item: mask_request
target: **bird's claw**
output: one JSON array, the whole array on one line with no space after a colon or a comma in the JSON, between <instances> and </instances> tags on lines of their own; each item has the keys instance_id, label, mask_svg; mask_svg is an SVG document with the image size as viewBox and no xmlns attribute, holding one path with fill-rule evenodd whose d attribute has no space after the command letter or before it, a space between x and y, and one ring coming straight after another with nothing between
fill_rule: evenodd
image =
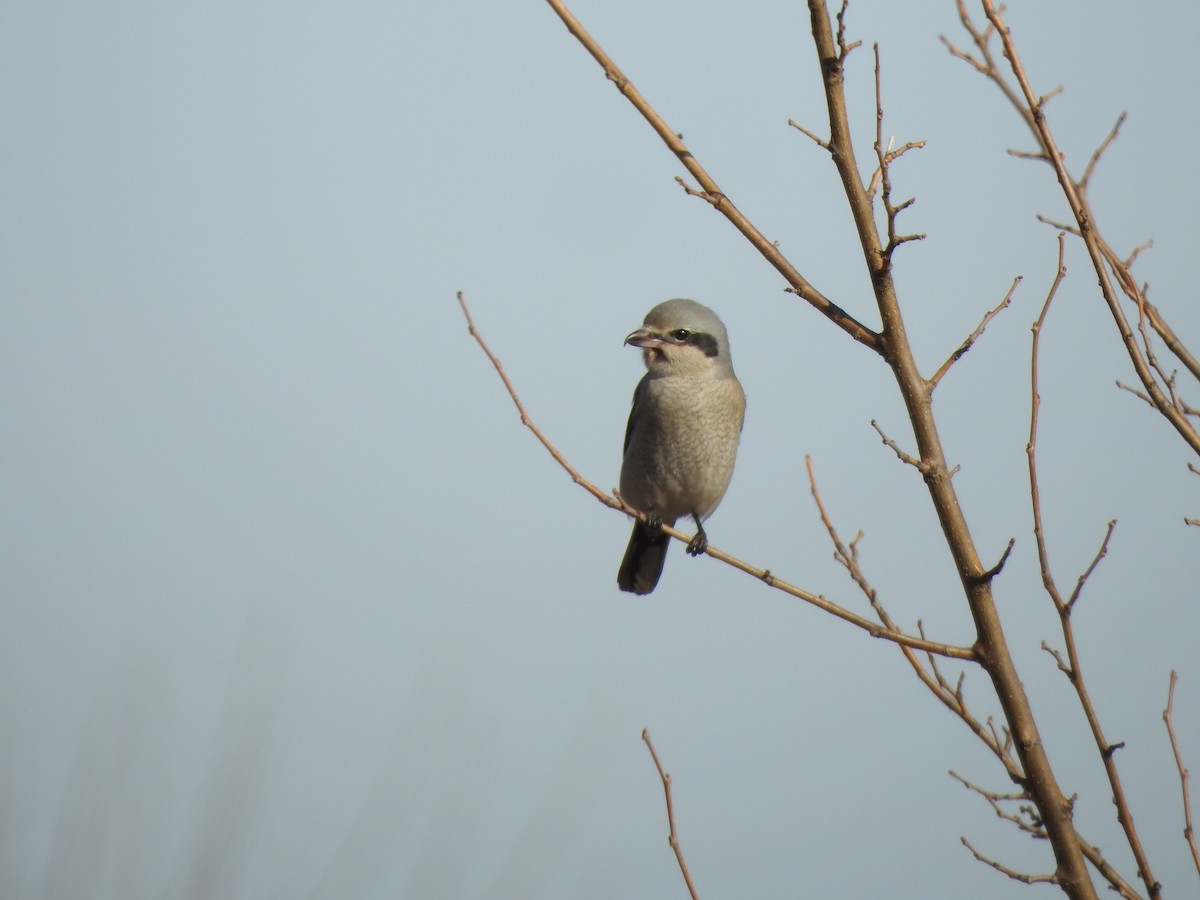
<instances>
[{"instance_id":1,"label":"bird's claw","mask_svg":"<svg viewBox=\"0 0 1200 900\"><path fill-rule=\"evenodd\" d=\"M697 556L703 554L708 548L709 544L706 533L701 528L688 544L686 550L687 553L693 556Z\"/></svg>"}]
</instances>

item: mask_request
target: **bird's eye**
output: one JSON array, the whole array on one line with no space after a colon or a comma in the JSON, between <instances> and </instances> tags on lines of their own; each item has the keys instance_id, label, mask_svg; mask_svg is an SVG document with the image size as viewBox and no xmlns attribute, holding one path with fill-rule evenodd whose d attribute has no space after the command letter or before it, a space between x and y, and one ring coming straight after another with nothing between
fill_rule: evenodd
<instances>
[{"instance_id":1,"label":"bird's eye","mask_svg":"<svg viewBox=\"0 0 1200 900\"><path fill-rule=\"evenodd\" d=\"M681 343L686 342L691 336L691 332L687 329L683 329L682 328L671 332L671 337Z\"/></svg>"}]
</instances>

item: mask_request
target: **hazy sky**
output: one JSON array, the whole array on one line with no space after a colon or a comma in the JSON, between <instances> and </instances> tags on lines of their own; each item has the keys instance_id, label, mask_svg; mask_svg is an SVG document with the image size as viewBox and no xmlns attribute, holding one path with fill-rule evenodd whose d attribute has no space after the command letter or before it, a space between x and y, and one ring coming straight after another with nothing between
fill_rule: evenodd
<instances>
[{"instance_id":1,"label":"hazy sky","mask_svg":"<svg viewBox=\"0 0 1200 900\"><path fill-rule=\"evenodd\" d=\"M639 734L648 726L673 777L680 835L702 897L1043 897L972 861L959 836L1017 869L1049 871L1049 848L1018 835L946 771L1003 792L1009 785L980 744L920 687L896 650L713 561L672 550L660 588L648 599L618 593L614 579L630 526L575 487L522 427L492 368L468 337L453 294L461 289L536 421L588 479L616 485L625 418L642 363L621 341L662 298L692 296L722 314L749 405L737 474L708 531L712 544L864 613L867 605L836 563L808 492L803 457L811 454L827 506L847 539L863 528L862 563L897 621L949 642L971 643L970 620L919 476L880 444L869 420L911 448L900 399L884 365L795 298L724 220L672 182L682 169L543 3L268 3L30 3L0 16L0 506L0 710L0 895L16 898L658 898L686 896L668 841L661 786ZM1078 828L1134 880L1097 759L1070 687L1038 644L1061 639L1037 575L1027 484L1029 333L1055 269L1056 233L1034 216L1067 217L1049 168L1005 154L1033 144L996 91L938 44L939 32L963 41L953 3L854 2L849 90L864 167L874 132L870 42L881 42L887 137L929 142L894 167L896 195L918 199L901 226L929 237L898 252L896 278L919 363L931 373L1022 274L1015 301L938 389L936 409L962 503L984 557L1018 539L996 596L1062 786L1078 799ZM1068 277L1045 326L1041 462L1048 540L1059 584L1072 586L1114 517L1118 530L1076 613L1087 673L1157 873L1175 897L1194 891L1174 768L1161 720L1170 668L1181 670L1176 724L1193 768L1200 768L1200 612L1194 599L1200 489L1186 449L1161 420L1113 382L1133 378L1080 246L1069 243ZM787 118L824 132L822 94L803 3L576 2L572 7L730 195L820 290L871 326L878 319L832 164ZM1091 189L1098 221L1118 251L1154 239L1135 270L1182 337L1200 350L1194 285L1199 7L1132 16L1124 2L1015 3L1008 18L1039 92L1065 85L1048 110L1068 162L1077 172L1123 109L1130 117ZM966 696L981 717L997 710L984 678L970 671Z\"/></svg>"}]
</instances>

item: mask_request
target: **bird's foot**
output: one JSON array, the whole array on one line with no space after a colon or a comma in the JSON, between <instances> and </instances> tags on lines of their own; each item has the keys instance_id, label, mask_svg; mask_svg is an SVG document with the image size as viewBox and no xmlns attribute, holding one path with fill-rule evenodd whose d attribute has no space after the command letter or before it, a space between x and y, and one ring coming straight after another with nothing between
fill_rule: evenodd
<instances>
[{"instance_id":1,"label":"bird's foot","mask_svg":"<svg viewBox=\"0 0 1200 900\"><path fill-rule=\"evenodd\" d=\"M703 554L708 548L709 544L707 536L702 527L701 527L692 539L687 545L686 552L694 557Z\"/></svg>"}]
</instances>

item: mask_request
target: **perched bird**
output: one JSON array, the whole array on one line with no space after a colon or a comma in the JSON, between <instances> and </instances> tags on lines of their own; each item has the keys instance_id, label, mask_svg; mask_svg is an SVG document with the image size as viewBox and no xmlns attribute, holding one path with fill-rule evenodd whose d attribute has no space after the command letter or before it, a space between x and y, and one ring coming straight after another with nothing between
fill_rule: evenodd
<instances>
[{"instance_id":1,"label":"perched bird","mask_svg":"<svg viewBox=\"0 0 1200 900\"><path fill-rule=\"evenodd\" d=\"M711 309L690 299L669 299L648 312L642 327L628 335L624 343L641 348L648 371L636 387L625 437L620 489L624 501L650 517L651 523L636 522L617 579L621 590L645 595L653 591L661 575L670 538L658 526L672 525L684 515L693 517L698 531L686 550L692 555L702 554L709 544L702 524L721 502L731 478L744 417L745 397L734 373L725 326Z\"/></svg>"}]
</instances>

